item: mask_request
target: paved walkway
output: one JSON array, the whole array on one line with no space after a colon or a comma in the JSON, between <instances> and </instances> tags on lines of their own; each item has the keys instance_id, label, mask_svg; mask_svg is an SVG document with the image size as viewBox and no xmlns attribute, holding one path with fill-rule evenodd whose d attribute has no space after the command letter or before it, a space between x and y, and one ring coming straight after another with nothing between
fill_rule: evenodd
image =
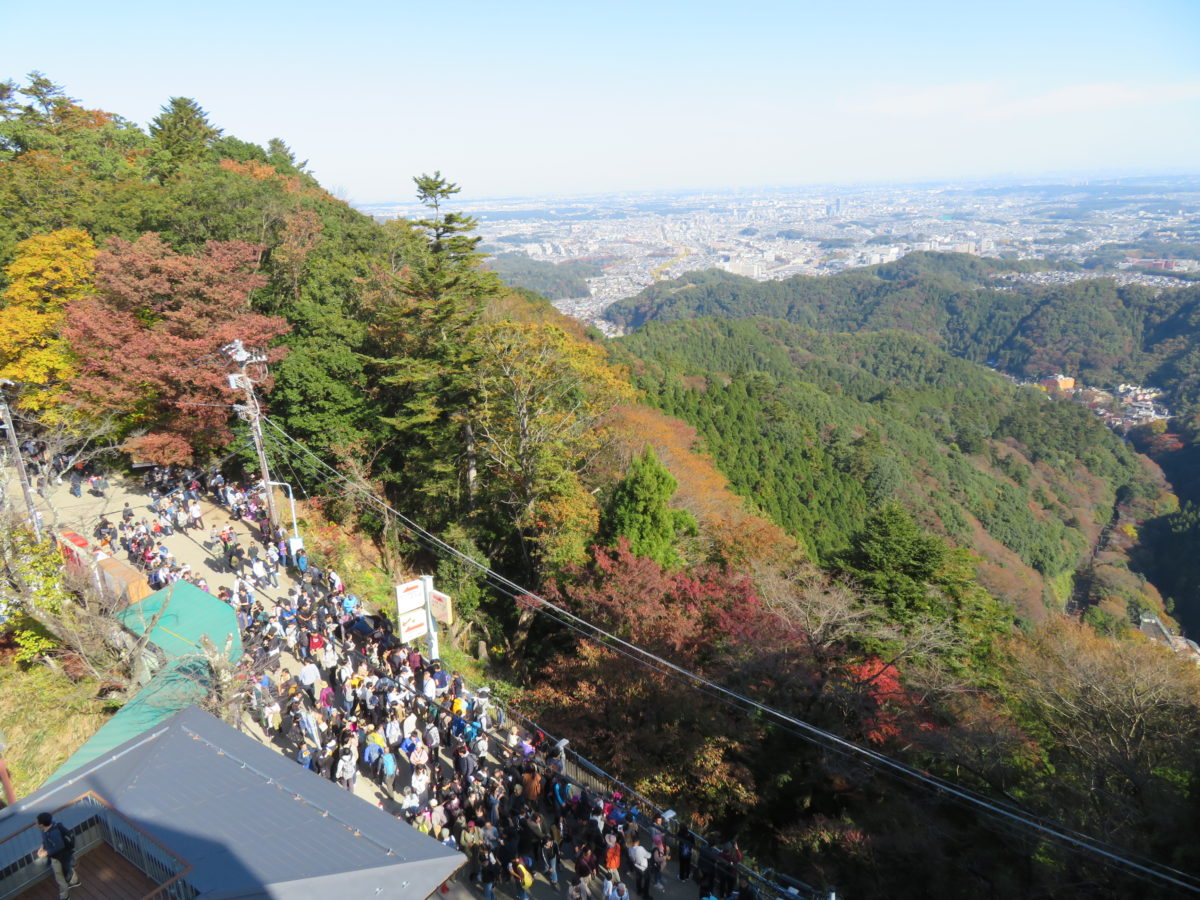
<instances>
[{"instance_id":1,"label":"paved walkway","mask_svg":"<svg viewBox=\"0 0 1200 900\"><path fill-rule=\"evenodd\" d=\"M148 509L149 498L139 482L112 478L109 490L102 496L96 496L84 491L80 497L71 496L69 484L48 486L46 499L38 498L47 527L53 519L45 503L53 504L61 524L60 530L74 530L95 545L95 528L105 516L114 525L119 524L124 507L127 502L138 520L144 517L152 521L156 518ZM202 574L213 594L222 586L232 587L234 577L223 569L220 556L204 546L213 525L219 532L226 523L232 523L244 548L257 539L257 528L243 521L234 521L228 510L209 502L207 495L201 502L204 526L201 530L174 531L170 537L160 537L174 556L178 564L189 564L193 572ZM293 584L281 570L278 589L256 590L256 596L265 599L264 605L269 606L286 596L287 591ZM125 552L117 548L116 558L128 562Z\"/></svg>"},{"instance_id":2,"label":"paved walkway","mask_svg":"<svg viewBox=\"0 0 1200 900\"><path fill-rule=\"evenodd\" d=\"M94 531L103 516L115 525L119 522L124 505L128 502L138 520L143 516L153 518L147 509L148 497L140 482L113 478L104 497L92 495L85 490L80 498L71 496L68 484L48 486L46 499L39 498L47 528L54 519L45 505L47 501L56 507L61 530L74 530L94 544ZM213 504L206 497L202 502L204 529L176 532L162 539L179 564L189 564L194 572L202 573L213 594L222 586L232 587L233 575L223 571L220 558L203 546L213 525L219 530L231 521L245 547L253 529L246 522L234 521L226 509ZM394 814L399 813L399 807L385 790L360 771L355 788L356 795ZM664 877L665 891L654 891L655 896L673 900L692 900L698 895L694 883L680 883L676 877L678 862L672 859ZM544 874L538 873L530 895L538 900L548 900L564 895L574 864L565 858L560 865L560 886L556 889L550 885ZM243 729L262 743L294 758L297 746L283 738L267 736L252 715L246 715ZM467 883L464 875L447 883L443 896L451 900L475 900L482 896L482 890ZM278 587L257 591L256 595L267 607L286 597L288 589L295 584L281 568ZM285 650L282 655L282 666L295 675L303 664ZM516 895L515 889L508 885L497 885L497 895ZM20 503L20 488L15 482L10 485L10 499ZM633 898L633 877L623 877ZM126 554L118 549L117 558L125 561Z\"/></svg>"}]
</instances>

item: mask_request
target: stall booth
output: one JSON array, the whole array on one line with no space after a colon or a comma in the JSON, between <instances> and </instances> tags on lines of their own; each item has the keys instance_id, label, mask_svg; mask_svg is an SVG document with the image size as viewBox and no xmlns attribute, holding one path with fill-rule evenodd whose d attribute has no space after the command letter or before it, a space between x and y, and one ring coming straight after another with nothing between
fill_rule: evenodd
<instances>
[{"instance_id":1,"label":"stall booth","mask_svg":"<svg viewBox=\"0 0 1200 900\"><path fill-rule=\"evenodd\" d=\"M149 583L143 573L129 565L112 557L96 560L95 564L103 592L115 602L114 606L117 611L140 601L152 593Z\"/></svg>"},{"instance_id":2,"label":"stall booth","mask_svg":"<svg viewBox=\"0 0 1200 900\"><path fill-rule=\"evenodd\" d=\"M93 553L88 541L76 532L72 531L63 531L56 536L60 553L68 570L75 574L87 574L92 562Z\"/></svg>"},{"instance_id":3,"label":"stall booth","mask_svg":"<svg viewBox=\"0 0 1200 900\"><path fill-rule=\"evenodd\" d=\"M151 592L148 581L141 572L92 545L75 531L63 531L56 536L57 543L67 569L73 574L88 577L99 591L114 604L115 609L122 609L147 597Z\"/></svg>"}]
</instances>

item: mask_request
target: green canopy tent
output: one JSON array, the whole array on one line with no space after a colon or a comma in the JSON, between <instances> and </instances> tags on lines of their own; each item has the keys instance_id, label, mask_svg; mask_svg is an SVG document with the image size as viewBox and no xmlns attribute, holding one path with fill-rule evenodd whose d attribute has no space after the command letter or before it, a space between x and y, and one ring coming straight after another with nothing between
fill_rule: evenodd
<instances>
[{"instance_id":1,"label":"green canopy tent","mask_svg":"<svg viewBox=\"0 0 1200 900\"><path fill-rule=\"evenodd\" d=\"M115 614L119 622L136 635L143 636L149 628L149 647L154 658L150 668L158 670L153 678L61 766L48 778L48 784L66 776L191 705L202 703L210 690L211 670L202 653L201 639L206 636L220 650L232 634L228 654L230 661L236 663L242 656L242 645L236 615L229 605L189 583L180 581L151 595Z\"/></svg>"}]
</instances>

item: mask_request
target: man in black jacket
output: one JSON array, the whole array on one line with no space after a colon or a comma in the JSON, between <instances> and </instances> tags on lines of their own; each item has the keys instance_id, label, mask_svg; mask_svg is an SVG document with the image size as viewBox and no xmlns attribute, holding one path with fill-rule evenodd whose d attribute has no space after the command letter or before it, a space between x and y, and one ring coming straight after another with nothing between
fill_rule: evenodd
<instances>
[{"instance_id":1,"label":"man in black jacket","mask_svg":"<svg viewBox=\"0 0 1200 900\"><path fill-rule=\"evenodd\" d=\"M36 853L39 858L49 858L59 892L60 900L68 900L70 887L78 887L81 883L74 873L74 838L62 824L54 821L51 812L40 812L36 818L37 825L43 833L42 846Z\"/></svg>"}]
</instances>

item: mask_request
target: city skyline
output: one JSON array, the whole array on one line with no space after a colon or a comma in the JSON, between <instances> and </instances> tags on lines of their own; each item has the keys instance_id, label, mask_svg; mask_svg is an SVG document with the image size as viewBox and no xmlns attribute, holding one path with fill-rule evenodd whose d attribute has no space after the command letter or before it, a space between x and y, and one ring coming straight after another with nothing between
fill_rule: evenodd
<instances>
[{"instance_id":1,"label":"city skyline","mask_svg":"<svg viewBox=\"0 0 1200 900\"><path fill-rule=\"evenodd\" d=\"M116 112L145 126L170 96L192 96L227 134L260 143L282 136L327 188L355 203L400 202L412 197L411 176L436 169L464 187L462 199L869 183L1192 172L1200 150L1200 7L1180 0L1135 3L1015 2L999 10L937 1L906 5L859 1L835 9L772 2L627 4L465 3L450 13L411 4L365 4L350 15L311 3L240 6L217 0L200 19L188 9L127 2L115 12L70 0L57 10L71 28L48 28L37 9L9 9L1 76L21 80L29 70L41 70L86 105Z\"/></svg>"}]
</instances>

